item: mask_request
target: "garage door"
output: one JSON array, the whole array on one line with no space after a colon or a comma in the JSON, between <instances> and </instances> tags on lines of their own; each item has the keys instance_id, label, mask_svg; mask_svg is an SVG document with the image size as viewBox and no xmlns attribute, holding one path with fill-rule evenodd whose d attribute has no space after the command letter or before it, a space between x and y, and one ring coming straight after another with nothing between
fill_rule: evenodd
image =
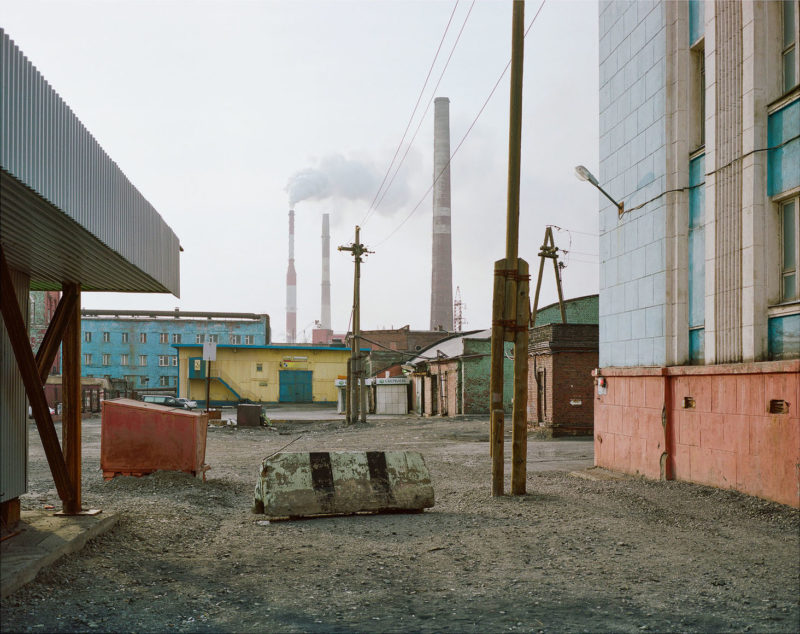
<instances>
[{"instance_id":1,"label":"garage door","mask_svg":"<svg viewBox=\"0 0 800 634\"><path fill-rule=\"evenodd\" d=\"M312 403L312 371L285 370L279 372L279 402L284 403Z\"/></svg>"}]
</instances>

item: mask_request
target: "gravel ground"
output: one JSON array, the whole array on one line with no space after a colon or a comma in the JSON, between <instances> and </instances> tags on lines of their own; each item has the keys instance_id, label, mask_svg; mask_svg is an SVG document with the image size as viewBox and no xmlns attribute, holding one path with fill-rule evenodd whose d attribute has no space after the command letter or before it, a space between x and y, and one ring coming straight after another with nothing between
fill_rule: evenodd
<instances>
[{"instance_id":1,"label":"gravel ground","mask_svg":"<svg viewBox=\"0 0 800 634\"><path fill-rule=\"evenodd\" d=\"M345 428L339 423L297 423L272 429L209 428L207 461L212 467L206 483L185 474L160 472L143 478L119 477L104 483L99 470L99 419L84 421L84 505L121 515L117 526L78 553L63 558L2 603L1 631L426 632L575 631L800 632L800 514L797 510L736 493L675 482L654 482L636 478L595 481L570 476L568 471L592 466L592 442L570 440L529 443L528 496L491 499L486 421L406 418ZM435 488L436 506L423 514L359 516L261 524L250 510L260 460L304 432L290 450L414 449L425 455ZM34 425L30 426L29 493L22 498L23 509L40 509L45 504L59 504Z\"/></svg>"}]
</instances>

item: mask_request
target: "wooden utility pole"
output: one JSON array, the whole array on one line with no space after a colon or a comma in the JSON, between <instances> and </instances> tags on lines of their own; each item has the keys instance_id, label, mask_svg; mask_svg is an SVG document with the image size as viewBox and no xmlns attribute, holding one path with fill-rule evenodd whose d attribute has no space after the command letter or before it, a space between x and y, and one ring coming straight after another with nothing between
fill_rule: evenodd
<instances>
[{"instance_id":1,"label":"wooden utility pole","mask_svg":"<svg viewBox=\"0 0 800 634\"><path fill-rule=\"evenodd\" d=\"M511 493L517 495L525 494L527 455L527 423L528 325L530 314L528 264L518 257L522 108L523 61L524 45L524 0L515 0L513 6L509 141L506 258L495 263L495 280L493 297L490 392L492 476L492 496L504 495L504 425L503 402L505 341L514 341L514 397L512 419L512 462Z\"/></svg>"},{"instance_id":2,"label":"wooden utility pole","mask_svg":"<svg viewBox=\"0 0 800 634\"><path fill-rule=\"evenodd\" d=\"M360 271L361 257L373 252L368 250L360 242L360 226L355 226L355 241L349 246L339 246L337 250L351 252L354 257L355 266L354 273L353 326L353 333L351 343L351 358L349 363L348 380L347 386L349 406L346 416L347 423L354 423L358 421L366 422L366 392L364 382L364 372L363 361L360 349Z\"/></svg>"}]
</instances>

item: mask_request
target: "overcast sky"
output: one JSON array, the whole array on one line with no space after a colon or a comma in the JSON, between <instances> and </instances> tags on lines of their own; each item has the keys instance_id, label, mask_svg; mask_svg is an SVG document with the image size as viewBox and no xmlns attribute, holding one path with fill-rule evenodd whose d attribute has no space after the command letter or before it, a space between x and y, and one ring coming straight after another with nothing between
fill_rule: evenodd
<instances>
[{"instance_id":1,"label":"overcast sky","mask_svg":"<svg viewBox=\"0 0 800 634\"><path fill-rule=\"evenodd\" d=\"M166 295L84 293L83 307L261 312L271 314L274 341L284 341L289 193L309 197L296 203L296 264L298 279L298 340L308 337L320 311L321 212L332 213L332 323L338 333L348 328L352 298L352 258L335 247L353 241L354 225L362 223L362 242L375 251L362 267L362 328L429 327L431 268L431 197L433 138L433 96L450 98L451 150L464 140L451 165L452 197L453 285L460 287L468 329L490 326L493 261L504 257L507 176L509 83L507 74L476 123L475 119L510 58L511 1L346 2L258 1L72 1L0 0L0 24L177 234L181 243L181 299ZM562 279L567 298L597 292L597 191L574 178L573 166L583 163L596 174L598 158L598 11L595 1L547 0L525 41L520 251L536 276L538 248L548 223L572 230L555 232L557 246L572 250ZM452 20L400 155L422 122L399 173L378 207L364 220L403 135L451 15ZM540 306L556 300L552 266L546 272ZM526 2L526 26L540 7L540 0ZM439 87L433 90L452 51Z\"/></svg>"}]
</instances>

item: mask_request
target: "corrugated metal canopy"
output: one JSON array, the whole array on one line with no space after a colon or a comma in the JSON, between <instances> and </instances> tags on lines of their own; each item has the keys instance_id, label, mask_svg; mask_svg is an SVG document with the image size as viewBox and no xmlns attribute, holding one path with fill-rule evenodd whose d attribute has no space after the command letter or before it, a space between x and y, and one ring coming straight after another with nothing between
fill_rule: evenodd
<instances>
[{"instance_id":1,"label":"corrugated metal canopy","mask_svg":"<svg viewBox=\"0 0 800 634\"><path fill-rule=\"evenodd\" d=\"M80 283L84 291L169 292L179 296L179 240L157 212L132 184L38 71L0 27L0 240L10 267L30 275L32 290L58 290L64 281Z\"/></svg>"}]
</instances>

